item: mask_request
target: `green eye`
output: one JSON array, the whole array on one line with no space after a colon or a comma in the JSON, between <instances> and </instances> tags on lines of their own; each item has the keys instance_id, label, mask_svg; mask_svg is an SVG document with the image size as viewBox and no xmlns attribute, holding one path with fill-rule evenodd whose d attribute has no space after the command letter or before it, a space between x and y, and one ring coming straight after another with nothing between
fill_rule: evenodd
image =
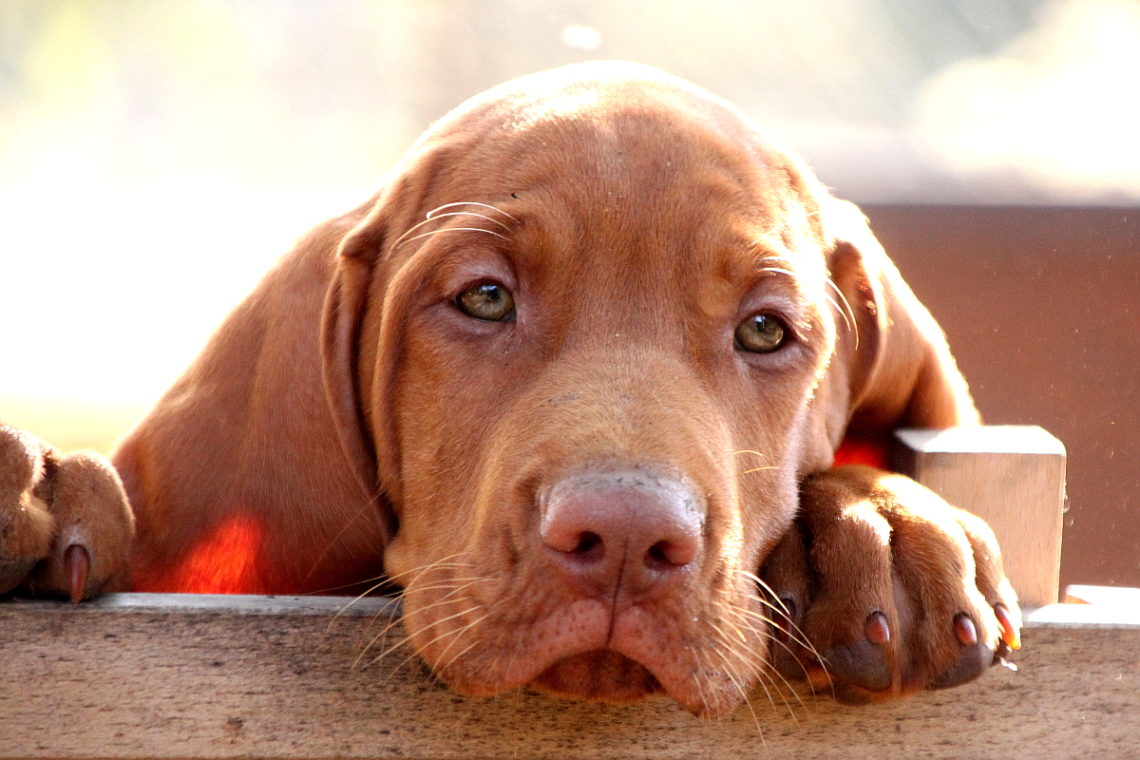
<instances>
[{"instance_id":1,"label":"green eye","mask_svg":"<svg viewBox=\"0 0 1140 760\"><path fill-rule=\"evenodd\" d=\"M513 321L515 313L513 295L505 286L494 282L482 282L471 286L458 295L455 300L456 307L465 314L473 318L486 321Z\"/></svg>"},{"instance_id":2,"label":"green eye","mask_svg":"<svg viewBox=\"0 0 1140 760\"><path fill-rule=\"evenodd\" d=\"M759 313L750 316L741 322L736 328L734 335L736 347L741 350L762 354L775 352L786 344L788 337L787 332L782 322L775 317L767 314Z\"/></svg>"}]
</instances>

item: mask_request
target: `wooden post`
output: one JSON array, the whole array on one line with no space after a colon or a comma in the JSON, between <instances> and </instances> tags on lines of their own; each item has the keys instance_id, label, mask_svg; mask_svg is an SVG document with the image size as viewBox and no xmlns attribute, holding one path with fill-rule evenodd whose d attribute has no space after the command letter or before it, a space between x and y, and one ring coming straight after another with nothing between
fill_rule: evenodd
<instances>
[{"instance_id":1,"label":"wooden post","mask_svg":"<svg viewBox=\"0 0 1140 760\"><path fill-rule=\"evenodd\" d=\"M988 426L955 428L947 430L903 430L896 433L895 469L910 476L953 504L977 514L990 524L1002 546L1004 567L1024 607L1035 608L1058 602L1062 523L1065 500L1066 451L1062 443L1039 426Z\"/></svg>"}]
</instances>

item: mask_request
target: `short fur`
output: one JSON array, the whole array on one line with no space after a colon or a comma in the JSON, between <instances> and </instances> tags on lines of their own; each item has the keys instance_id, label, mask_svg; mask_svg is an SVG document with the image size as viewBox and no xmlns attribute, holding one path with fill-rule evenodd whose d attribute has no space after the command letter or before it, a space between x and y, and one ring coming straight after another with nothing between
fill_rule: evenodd
<instances>
[{"instance_id":1,"label":"short fur","mask_svg":"<svg viewBox=\"0 0 1140 760\"><path fill-rule=\"evenodd\" d=\"M402 588L406 625L416 649L444 680L465 694L494 694L529 683L582 698L627 699L662 690L696 714L723 715L773 671L808 676L852 700L888 698L974 678L1009 644L1001 613L1016 621L1017 607L988 528L905 478L865 466L832 466L844 437L880 442L896 427L975 424L977 413L938 326L910 291L853 206L834 199L800 162L773 145L731 106L694 86L646 67L610 63L577 65L516 80L476 97L434 125L410 150L375 198L308 234L232 314L197 360L113 455L138 525L128 571L94 573L83 593L128 585L139 590L295 593L366 587L381 575ZM511 321L475 320L456 306L466 288L489 281L508 289L516 307ZM733 338L737 325L757 312L779 318L791 340L771 354L745 352ZM91 535L84 547L95 557L124 548ZM605 550L626 563L612 570L598 558ZM963 632L962 614L973 622L977 642ZM644 538L650 554L628 548Z\"/></svg>"}]
</instances>

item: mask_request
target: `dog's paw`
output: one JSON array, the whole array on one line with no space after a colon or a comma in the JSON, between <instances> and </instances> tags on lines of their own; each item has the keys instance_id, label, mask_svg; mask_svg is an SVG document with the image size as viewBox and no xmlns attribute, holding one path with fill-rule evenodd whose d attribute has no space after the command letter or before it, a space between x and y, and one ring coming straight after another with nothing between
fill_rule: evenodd
<instances>
[{"instance_id":1,"label":"dog's paw","mask_svg":"<svg viewBox=\"0 0 1140 760\"><path fill-rule=\"evenodd\" d=\"M119 478L110 464L96 454L80 453L57 457L49 447L28 434L0 424L0 595L16 589L35 595L68 597L73 602L125 586L128 556L134 529L133 517Z\"/></svg>"},{"instance_id":2,"label":"dog's paw","mask_svg":"<svg viewBox=\"0 0 1140 760\"><path fill-rule=\"evenodd\" d=\"M767 559L761 572L772 598L775 625L772 663L783 676L808 680L817 691L830 691L843 702L856 703L893 699L921 690L954 686L972 680L1019 648L1021 617L1014 590L1003 573L999 547L990 528L978 517L949 505L937 495L906 477L850 464L808 478L803 485L800 517L792 530Z\"/></svg>"}]
</instances>

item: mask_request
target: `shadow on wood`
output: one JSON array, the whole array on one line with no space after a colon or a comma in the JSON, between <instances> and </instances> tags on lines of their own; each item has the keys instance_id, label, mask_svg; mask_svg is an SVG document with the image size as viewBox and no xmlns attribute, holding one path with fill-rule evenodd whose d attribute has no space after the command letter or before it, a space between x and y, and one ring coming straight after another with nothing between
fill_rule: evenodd
<instances>
[{"instance_id":1,"label":"shadow on wood","mask_svg":"<svg viewBox=\"0 0 1140 760\"><path fill-rule=\"evenodd\" d=\"M0 683L0 757L123 757L694 758L704 757L911 758L1085 757L1094 751L1111 758L1137 757L1140 619L1135 610L1101 626L1090 625L1097 606L1063 606L1084 620L1050 622L1046 610L1028 627L1016 674L998 667L972 684L946 691L924 693L900 705L841 707L822 697L753 699L754 717L745 707L720 722L698 720L663 698L626 706L571 702L523 692L492 699L465 699L436 684L401 644L403 634L390 603L376 599L229 597L123 594L79 606L41 602L0 603L5 678ZM390 648L394 651L377 663L371 659Z\"/></svg>"}]
</instances>

